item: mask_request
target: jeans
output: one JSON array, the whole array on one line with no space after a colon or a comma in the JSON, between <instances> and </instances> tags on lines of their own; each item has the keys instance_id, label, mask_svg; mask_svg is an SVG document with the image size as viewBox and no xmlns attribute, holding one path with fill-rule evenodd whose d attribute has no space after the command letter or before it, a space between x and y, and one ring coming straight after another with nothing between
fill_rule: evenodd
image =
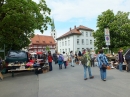
<instances>
[{"instance_id":1,"label":"jeans","mask_svg":"<svg viewBox=\"0 0 130 97\"><path fill-rule=\"evenodd\" d=\"M120 62L119 65L119 70L122 71L122 67L123 63Z\"/></svg>"},{"instance_id":2,"label":"jeans","mask_svg":"<svg viewBox=\"0 0 130 97\"><path fill-rule=\"evenodd\" d=\"M74 66L74 62L73 64L74 59L71 59L71 66Z\"/></svg>"},{"instance_id":3,"label":"jeans","mask_svg":"<svg viewBox=\"0 0 130 97\"><path fill-rule=\"evenodd\" d=\"M104 69L100 68L100 75L102 80L106 79L106 69Z\"/></svg>"},{"instance_id":4,"label":"jeans","mask_svg":"<svg viewBox=\"0 0 130 97\"><path fill-rule=\"evenodd\" d=\"M59 64L59 69L62 69L62 64Z\"/></svg>"},{"instance_id":5,"label":"jeans","mask_svg":"<svg viewBox=\"0 0 130 97\"><path fill-rule=\"evenodd\" d=\"M64 61L64 66L66 69L66 61Z\"/></svg>"},{"instance_id":6,"label":"jeans","mask_svg":"<svg viewBox=\"0 0 130 97\"><path fill-rule=\"evenodd\" d=\"M52 62L49 62L49 71L52 71Z\"/></svg>"},{"instance_id":7,"label":"jeans","mask_svg":"<svg viewBox=\"0 0 130 97\"><path fill-rule=\"evenodd\" d=\"M91 68L93 66L94 68L94 58L92 58L91 61Z\"/></svg>"},{"instance_id":8,"label":"jeans","mask_svg":"<svg viewBox=\"0 0 130 97\"><path fill-rule=\"evenodd\" d=\"M91 71L91 67L89 66L85 66L84 64L83 68L84 66L84 79L87 78L87 72L86 74L87 70L88 68L89 77L92 77Z\"/></svg>"}]
</instances>

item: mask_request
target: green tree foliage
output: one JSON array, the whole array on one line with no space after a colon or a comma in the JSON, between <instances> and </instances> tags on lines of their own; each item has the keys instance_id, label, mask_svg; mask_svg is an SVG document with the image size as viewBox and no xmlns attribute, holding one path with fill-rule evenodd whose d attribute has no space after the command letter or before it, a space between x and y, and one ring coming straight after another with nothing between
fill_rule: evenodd
<instances>
[{"instance_id":1,"label":"green tree foliage","mask_svg":"<svg viewBox=\"0 0 130 97\"><path fill-rule=\"evenodd\" d=\"M40 0L38 4L35 2L31 0L0 0L0 35L0 45L6 44L6 50L9 50L10 48L16 50L18 50L25 47L29 45L30 41L29 39L34 36L34 30L40 30L41 34L42 33L47 29L48 24L51 25L51 19L49 16L51 11L47 6L45 0Z\"/></svg>"},{"instance_id":2,"label":"green tree foliage","mask_svg":"<svg viewBox=\"0 0 130 97\"><path fill-rule=\"evenodd\" d=\"M110 38L111 42L110 49L114 48L118 48L126 46L129 46L130 44L130 37L129 39L130 35L130 19L128 18L129 16L129 12L124 12L118 11L116 15L114 14L112 10L108 10L102 13L102 14L98 16L97 23L97 28L98 28L93 34L94 38L96 39L95 44L95 46L99 48L104 47L106 47L104 35L104 28L108 27L110 31Z\"/></svg>"}]
</instances>

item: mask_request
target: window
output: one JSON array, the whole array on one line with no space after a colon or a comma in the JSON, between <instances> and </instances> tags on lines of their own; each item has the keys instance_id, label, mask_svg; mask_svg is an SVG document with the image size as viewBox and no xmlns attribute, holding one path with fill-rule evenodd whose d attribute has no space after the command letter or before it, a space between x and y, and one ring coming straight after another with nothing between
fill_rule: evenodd
<instances>
[{"instance_id":1,"label":"window","mask_svg":"<svg viewBox=\"0 0 130 97\"><path fill-rule=\"evenodd\" d=\"M60 43L60 48L61 46L61 41Z\"/></svg>"},{"instance_id":2,"label":"window","mask_svg":"<svg viewBox=\"0 0 130 97\"><path fill-rule=\"evenodd\" d=\"M86 37L88 37L88 32L86 32Z\"/></svg>"},{"instance_id":3,"label":"window","mask_svg":"<svg viewBox=\"0 0 130 97\"><path fill-rule=\"evenodd\" d=\"M68 50L70 53L70 48Z\"/></svg>"},{"instance_id":4,"label":"window","mask_svg":"<svg viewBox=\"0 0 130 97\"><path fill-rule=\"evenodd\" d=\"M90 45L92 45L92 40L90 40Z\"/></svg>"},{"instance_id":5,"label":"window","mask_svg":"<svg viewBox=\"0 0 130 97\"><path fill-rule=\"evenodd\" d=\"M79 46L79 39L77 39L77 43Z\"/></svg>"},{"instance_id":6,"label":"window","mask_svg":"<svg viewBox=\"0 0 130 97\"><path fill-rule=\"evenodd\" d=\"M70 44L70 40L68 40L68 47Z\"/></svg>"},{"instance_id":7,"label":"window","mask_svg":"<svg viewBox=\"0 0 130 97\"><path fill-rule=\"evenodd\" d=\"M92 32L90 32L90 36L92 37Z\"/></svg>"},{"instance_id":8,"label":"window","mask_svg":"<svg viewBox=\"0 0 130 97\"><path fill-rule=\"evenodd\" d=\"M67 52L67 49L65 49L65 52Z\"/></svg>"},{"instance_id":9,"label":"window","mask_svg":"<svg viewBox=\"0 0 130 97\"><path fill-rule=\"evenodd\" d=\"M82 39L82 44L84 44L84 39Z\"/></svg>"},{"instance_id":10,"label":"window","mask_svg":"<svg viewBox=\"0 0 130 97\"><path fill-rule=\"evenodd\" d=\"M62 46L64 46L64 42L62 42Z\"/></svg>"},{"instance_id":11,"label":"window","mask_svg":"<svg viewBox=\"0 0 130 97\"><path fill-rule=\"evenodd\" d=\"M86 45L90 44L89 43L87 38L86 41Z\"/></svg>"},{"instance_id":12,"label":"window","mask_svg":"<svg viewBox=\"0 0 130 97\"><path fill-rule=\"evenodd\" d=\"M60 48L60 52L61 54L61 50Z\"/></svg>"},{"instance_id":13,"label":"window","mask_svg":"<svg viewBox=\"0 0 130 97\"><path fill-rule=\"evenodd\" d=\"M65 46L67 46L67 42L65 40Z\"/></svg>"},{"instance_id":14,"label":"window","mask_svg":"<svg viewBox=\"0 0 130 97\"><path fill-rule=\"evenodd\" d=\"M55 32L54 35L55 37Z\"/></svg>"},{"instance_id":15,"label":"window","mask_svg":"<svg viewBox=\"0 0 130 97\"><path fill-rule=\"evenodd\" d=\"M80 50L80 48L77 48L78 53Z\"/></svg>"}]
</instances>

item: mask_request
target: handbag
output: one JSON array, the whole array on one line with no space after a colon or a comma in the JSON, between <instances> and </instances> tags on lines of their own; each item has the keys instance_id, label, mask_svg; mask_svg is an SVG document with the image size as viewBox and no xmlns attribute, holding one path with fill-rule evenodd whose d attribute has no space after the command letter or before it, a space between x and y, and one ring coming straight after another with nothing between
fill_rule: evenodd
<instances>
[{"instance_id":1,"label":"handbag","mask_svg":"<svg viewBox=\"0 0 130 97\"><path fill-rule=\"evenodd\" d=\"M105 64L104 63L102 59L101 60L101 56L100 58L101 62L103 63L101 68L103 69L107 69L107 65Z\"/></svg>"},{"instance_id":2,"label":"handbag","mask_svg":"<svg viewBox=\"0 0 130 97\"><path fill-rule=\"evenodd\" d=\"M106 66L103 62L102 69L107 69L107 64Z\"/></svg>"}]
</instances>

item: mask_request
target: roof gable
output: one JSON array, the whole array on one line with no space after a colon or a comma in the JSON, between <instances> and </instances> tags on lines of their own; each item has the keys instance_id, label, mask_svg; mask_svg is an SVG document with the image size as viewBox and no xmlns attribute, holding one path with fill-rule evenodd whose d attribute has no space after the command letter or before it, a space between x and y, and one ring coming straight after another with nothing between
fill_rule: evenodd
<instances>
[{"instance_id":1,"label":"roof gable","mask_svg":"<svg viewBox=\"0 0 130 97\"><path fill-rule=\"evenodd\" d=\"M80 26L76 28L76 25L74 29L71 29L70 27L70 31L64 34L58 38L57 39L57 40L62 38L65 37L72 35L78 35L82 34L79 30L94 31L93 30L93 29L86 27L82 25L80 25Z\"/></svg>"},{"instance_id":2,"label":"roof gable","mask_svg":"<svg viewBox=\"0 0 130 97\"><path fill-rule=\"evenodd\" d=\"M51 36L40 35L36 35L32 38L31 39L31 43L34 44L55 44L55 41L53 37Z\"/></svg>"}]
</instances>

